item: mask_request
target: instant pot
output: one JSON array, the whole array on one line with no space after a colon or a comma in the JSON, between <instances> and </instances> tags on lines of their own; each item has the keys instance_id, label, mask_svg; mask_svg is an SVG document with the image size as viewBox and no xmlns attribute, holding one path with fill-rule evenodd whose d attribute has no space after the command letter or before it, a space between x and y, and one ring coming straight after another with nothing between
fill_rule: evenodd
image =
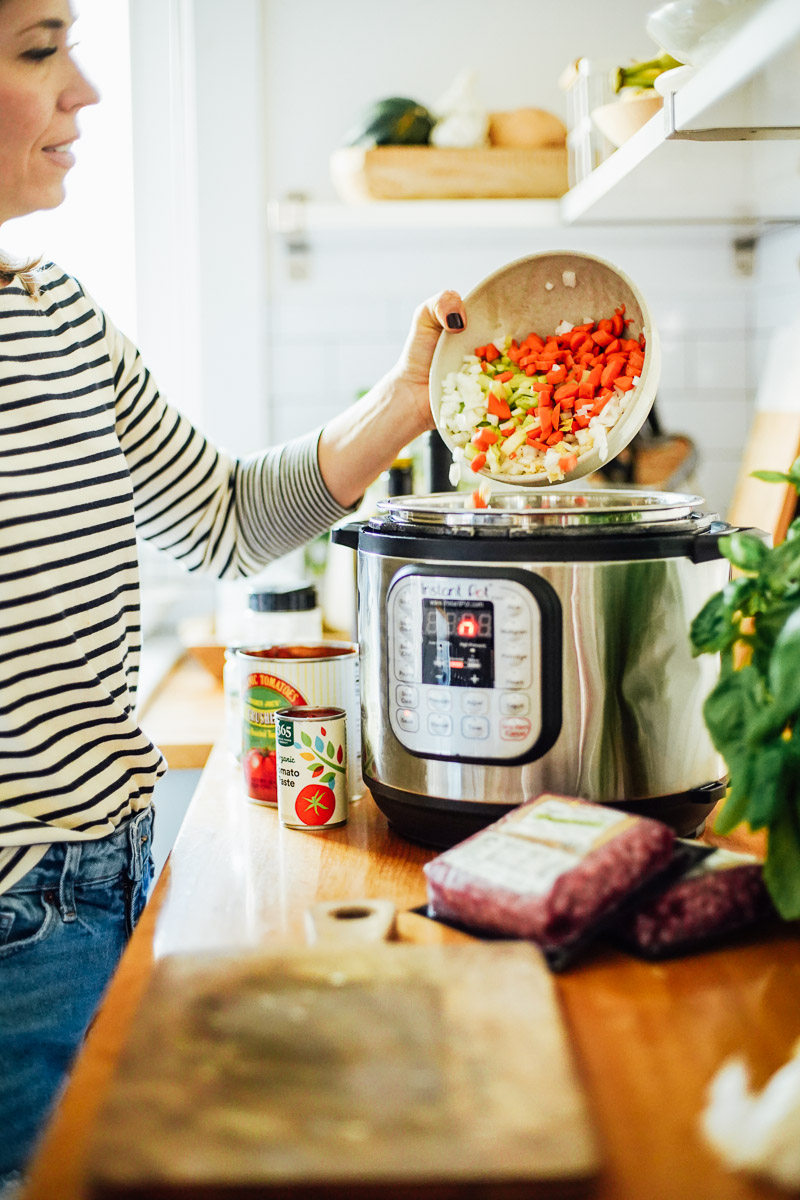
<instances>
[{"instance_id":1,"label":"instant pot","mask_svg":"<svg viewBox=\"0 0 800 1200\"><path fill-rule=\"evenodd\" d=\"M730 576L718 540L733 528L699 509L699 497L656 492L553 489L493 494L488 508L474 508L469 493L404 496L381 501L375 518L335 528L332 538L357 550L364 780L392 826L409 839L438 847L448 846L493 821L526 799L546 791L580 797L660 818L682 835L695 833L725 791L725 770L705 727L701 708L718 675L718 662L711 656L692 657L688 631L693 617Z\"/></svg>"}]
</instances>

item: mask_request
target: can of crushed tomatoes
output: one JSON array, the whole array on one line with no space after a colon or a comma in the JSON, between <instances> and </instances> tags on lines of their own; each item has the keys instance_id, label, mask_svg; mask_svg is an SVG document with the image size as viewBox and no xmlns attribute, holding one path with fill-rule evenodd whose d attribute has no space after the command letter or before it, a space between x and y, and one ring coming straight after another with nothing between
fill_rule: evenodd
<instances>
[{"instance_id":1,"label":"can of crushed tomatoes","mask_svg":"<svg viewBox=\"0 0 800 1200\"><path fill-rule=\"evenodd\" d=\"M347 777L350 801L363 794L360 743L359 658L357 645L348 642L316 642L237 647L235 653L239 668L240 698L242 713L242 769L246 794L253 802L278 807L275 717L277 709L300 706L338 707L344 709L348 724L347 757Z\"/></svg>"},{"instance_id":2,"label":"can of crushed tomatoes","mask_svg":"<svg viewBox=\"0 0 800 1200\"><path fill-rule=\"evenodd\" d=\"M311 830L341 826L348 820L346 712L340 707L300 705L280 709L275 712L278 810L281 824L289 828Z\"/></svg>"}]
</instances>

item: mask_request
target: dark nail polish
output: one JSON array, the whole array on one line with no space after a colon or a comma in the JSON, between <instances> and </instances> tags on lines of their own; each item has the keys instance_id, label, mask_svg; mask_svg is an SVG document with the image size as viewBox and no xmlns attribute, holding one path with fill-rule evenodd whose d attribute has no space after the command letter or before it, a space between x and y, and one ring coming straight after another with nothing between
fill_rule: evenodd
<instances>
[{"instance_id":1,"label":"dark nail polish","mask_svg":"<svg viewBox=\"0 0 800 1200\"><path fill-rule=\"evenodd\" d=\"M464 323L460 314L454 312L447 315L447 326L451 329L464 329Z\"/></svg>"}]
</instances>

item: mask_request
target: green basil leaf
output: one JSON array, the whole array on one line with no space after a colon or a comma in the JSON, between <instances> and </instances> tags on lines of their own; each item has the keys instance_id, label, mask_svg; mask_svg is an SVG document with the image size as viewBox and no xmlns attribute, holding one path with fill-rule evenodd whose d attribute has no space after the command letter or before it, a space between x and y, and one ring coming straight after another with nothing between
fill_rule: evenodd
<instances>
[{"instance_id":1,"label":"green basil leaf","mask_svg":"<svg viewBox=\"0 0 800 1200\"><path fill-rule=\"evenodd\" d=\"M737 616L748 604L757 591L757 583L753 578L747 577L731 581L722 589L710 598L692 622L690 632L694 655L718 652L728 648L739 638L739 623Z\"/></svg>"},{"instance_id":2,"label":"green basil leaf","mask_svg":"<svg viewBox=\"0 0 800 1200\"><path fill-rule=\"evenodd\" d=\"M736 532L719 539L719 546L722 553L737 567L743 570L755 572L759 571L769 550L762 539L752 534Z\"/></svg>"},{"instance_id":3,"label":"green basil leaf","mask_svg":"<svg viewBox=\"0 0 800 1200\"><path fill-rule=\"evenodd\" d=\"M757 672L751 664L741 669L727 673L721 677L705 701L703 711L706 724L715 746L727 761L733 775L734 761L747 746L751 724L758 712L758 705L763 693L763 685Z\"/></svg>"},{"instance_id":4,"label":"green basil leaf","mask_svg":"<svg viewBox=\"0 0 800 1200\"><path fill-rule=\"evenodd\" d=\"M764 880L777 910L785 920L800 920L800 816L795 805L786 805L778 817L769 827L767 856L764 869Z\"/></svg>"},{"instance_id":5,"label":"green basil leaf","mask_svg":"<svg viewBox=\"0 0 800 1200\"><path fill-rule=\"evenodd\" d=\"M750 774L749 797L747 819L752 829L759 829L770 824L777 819L789 797L789 790L793 780L792 755L787 742L778 739L771 744L763 747L752 757L752 770Z\"/></svg>"},{"instance_id":6,"label":"green basil leaf","mask_svg":"<svg viewBox=\"0 0 800 1200\"><path fill-rule=\"evenodd\" d=\"M723 804L716 814L714 821L714 831L723 835L731 832L741 823L747 819L747 813L749 797L749 788L752 760L742 755L735 765L729 764L732 775L731 784Z\"/></svg>"},{"instance_id":7,"label":"green basil leaf","mask_svg":"<svg viewBox=\"0 0 800 1200\"><path fill-rule=\"evenodd\" d=\"M758 479L765 482L778 483L792 483L793 479L789 474L781 472L769 470L758 470L750 473L751 477Z\"/></svg>"}]
</instances>

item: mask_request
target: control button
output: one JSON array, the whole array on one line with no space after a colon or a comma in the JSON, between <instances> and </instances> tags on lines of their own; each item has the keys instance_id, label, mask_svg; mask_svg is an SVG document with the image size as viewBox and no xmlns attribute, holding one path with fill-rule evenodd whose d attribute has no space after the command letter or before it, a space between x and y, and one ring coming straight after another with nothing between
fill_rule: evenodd
<instances>
[{"instance_id":1,"label":"control button","mask_svg":"<svg viewBox=\"0 0 800 1200\"><path fill-rule=\"evenodd\" d=\"M404 589L397 594L396 603L398 608L405 613L410 613L411 609L411 598L409 589Z\"/></svg>"},{"instance_id":2,"label":"control button","mask_svg":"<svg viewBox=\"0 0 800 1200\"><path fill-rule=\"evenodd\" d=\"M524 693L502 693L500 699L500 713L505 716L521 716L530 712L530 699L528 695Z\"/></svg>"},{"instance_id":3,"label":"control button","mask_svg":"<svg viewBox=\"0 0 800 1200\"><path fill-rule=\"evenodd\" d=\"M486 739L489 735L489 723L486 717L467 716L462 718L461 725L461 730L463 737L471 739Z\"/></svg>"},{"instance_id":4,"label":"control button","mask_svg":"<svg viewBox=\"0 0 800 1200\"><path fill-rule=\"evenodd\" d=\"M410 618L405 615L398 620L397 628L400 633L407 634L411 632L413 627Z\"/></svg>"},{"instance_id":5,"label":"control button","mask_svg":"<svg viewBox=\"0 0 800 1200\"><path fill-rule=\"evenodd\" d=\"M488 697L480 692L464 691L461 700L461 706L464 713L476 715L477 714L482 714L488 711Z\"/></svg>"},{"instance_id":6,"label":"control button","mask_svg":"<svg viewBox=\"0 0 800 1200\"><path fill-rule=\"evenodd\" d=\"M407 732L416 732L419 727L419 722L418 713L410 709L400 708L396 715L397 725L403 730Z\"/></svg>"},{"instance_id":7,"label":"control button","mask_svg":"<svg viewBox=\"0 0 800 1200\"><path fill-rule=\"evenodd\" d=\"M452 701L450 693L444 690L431 689L427 694L427 700L428 706L432 711L439 712L450 712L452 707Z\"/></svg>"},{"instance_id":8,"label":"control button","mask_svg":"<svg viewBox=\"0 0 800 1200\"><path fill-rule=\"evenodd\" d=\"M502 684L505 688L512 689L518 689L523 687L526 682L522 673L518 671L508 671Z\"/></svg>"},{"instance_id":9,"label":"control button","mask_svg":"<svg viewBox=\"0 0 800 1200\"><path fill-rule=\"evenodd\" d=\"M522 741L531 733L531 723L529 719L525 717L509 717L501 720L499 728L501 739L512 741Z\"/></svg>"},{"instance_id":10,"label":"control button","mask_svg":"<svg viewBox=\"0 0 800 1200\"><path fill-rule=\"evenodd\" d=\"M442 714L431 714L428 718L427 728L429 733L435 736L440 737L450 736L452 732L452 720L450 716Z\"/></svg>"},{"instance_id":11,"label":"control button","mask_svg":"<svg viewBox=\"0 0 800 1200\"><path fill-rule=\"evenodd\" d=\"M413 708L417 707L419 701L417 688L405 685L399 685L396 690L396 701L399 706Z\"/></svg>"},{"instance_id":12,"label":"control button","mask_svg":"<svg viewBox=\"0 0 800 1200\"><path fill-rule=\"evenodd\" d=\"M413 657L413 646L411 642L407 641L400 641L397 646L397 656L403 659L408 659Z\"/></svg>"},{"instance_id":13,"label":"control button","mask_svg":"<svg viewBox=\"0 0 800 1200\"><path fill-rule=\"evenodd\" d=\"M514 625L508 625L499 629L500 634L509 641L518 641L526 635L527 631L524 626Z\"/></svg>"},{"instance_id":14,"label":"control button","mask_svg":"<svg viewBox=\"0 0 800 1200\"><path fill-rule=\"evenodd\" d=\"M506 652L500 655L500 659L503 664L518 666L522 664L528 660L529 656L527 652Z\"/></svg>"},{"instance_id":15,"label":"control button","mask_svg":"<svg viewBox=\"0 0 800 1200\"><path fill-rule=\"evenodd\" d=\"M414 670L412 664L404 663L398 663L395 668L395 673L398 679L408 681L414 680Z\"/></svg>"},{"instance_id":16,"label":"control button","mask_svg":"<svg viewBox=\"0 0 800 1200\"><path fill-rule=\"evenodd\" d=\"M506 600L505 607L507 615L513 618L518 617L522 612L523 608L522 603L518 598L509 596Z\"/></svg>"}]
</instances>

